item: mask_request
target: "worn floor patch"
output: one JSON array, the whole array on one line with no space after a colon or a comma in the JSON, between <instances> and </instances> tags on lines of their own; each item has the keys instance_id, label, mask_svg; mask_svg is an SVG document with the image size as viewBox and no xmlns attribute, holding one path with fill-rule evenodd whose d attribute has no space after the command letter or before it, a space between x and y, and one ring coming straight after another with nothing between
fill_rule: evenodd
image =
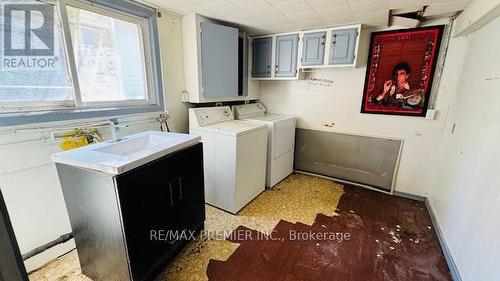
<instances>
[{"instance_id":1,"label":"worn floor patch","mask_svg":"<svg viewBox=\"0 0 500 281\"><path fill-rule=\"evenodd\" d=\"M219 281L228 280L248 281L301 280L380 280L445 281L452 280L445 260L424 203L350 186L345 189L337 210L338 216L318 215L313 225L280 221L271 234L266 235L255 230L240 226L229 239L241 245L226 261L211 260L208 269L209 280ZM251 234L241 236L239 232Z\"/></svg>"},{"instance_id":2,"label":"worn floor patch","mask_svg":"<svg viewBox=\"0 0 500 281\"><path fill-rule=\"evenodd\" d=\"M235 216L210 206L206 206L206 216L205 229L210 233L230 233L240 226L266 233L273 230L280 220L285 220L293 223L298 222L309 225L313 224L317 215L321 214L332 216L343 192L343 186L326 179L299 174L293 174L273 188L265 191ZM155 280L208 280L207 269L210 260L226 261L241 244L226 240L218 235L210 237L198 238L187 245L175 259ZM79 280L90 280L82 275L80 269L76 250L29 275L31 281L46 280Z\"/></svg>"}]
</instances>

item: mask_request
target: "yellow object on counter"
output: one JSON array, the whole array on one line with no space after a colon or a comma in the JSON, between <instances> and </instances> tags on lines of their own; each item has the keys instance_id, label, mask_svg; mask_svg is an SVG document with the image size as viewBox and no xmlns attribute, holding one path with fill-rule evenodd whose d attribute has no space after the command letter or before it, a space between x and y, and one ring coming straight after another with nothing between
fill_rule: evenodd
<instances>
[{"instance_id":1,"label":"yellow object on counter","mask_svg":"<svg viewBox=\"0 0 500 281\"><path fill-rule=\"evenodd\" d=\"M84 136L73 136L69 137L65 137L63 138L63 142L59 145L62 150L65 151L77 148L84 146L88 144L87 138Z\"/></svg>"},{"instance_id":2,"label":"yellow object on counter","mask_svg":"<svg viewBox=\"0 0 500 281\"><path fill-rule=\"evenodd\" d=\"M62 143L58 146L64 151L65 151L81 147L90 144L100 142L103 140L102 135L97 128L76 128L72 130L65 133L61 133L61 135L57 138L62 138Z\"/></svg>"}]
</instances>

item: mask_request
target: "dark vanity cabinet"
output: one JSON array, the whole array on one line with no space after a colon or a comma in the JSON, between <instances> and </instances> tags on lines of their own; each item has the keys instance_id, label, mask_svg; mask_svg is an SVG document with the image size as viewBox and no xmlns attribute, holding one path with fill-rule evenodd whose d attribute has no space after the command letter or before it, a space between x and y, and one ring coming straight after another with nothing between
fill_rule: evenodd
<instances>
[{"instance_id":1,"label":"dark vanity cabinet","mask_svg":"<svg viewBox=\"0 0 500 281\"><path fill-rule=\"evenodd\" d=\"M203 170L201 144L195 147L176 153L163 159L158 160L116 177L118 195L120 203L132 275L134 280L143 280L153 272L156 266L160 267L172 256L165 253L176 254L187 241L174 241L175 237L180 239L182 230L186 232L198 230L202 227L205 215L204 210Z\"/></svg>"},{"instance_id":2,"label":"dark vanity cabinet","mask_svg":"<svg viewBox=\"0 0 500 281\"><path fill-rule=\"evenodd\" d=\"M155 277L166 265L189 241L193 234L199 233L203 227L205 219L202 144L198 143L182 150L175 152L119 175L108 175L61 164L57 166L81 264L83 273L94 280L149 280Z\"/></svg>"}]
</instances>

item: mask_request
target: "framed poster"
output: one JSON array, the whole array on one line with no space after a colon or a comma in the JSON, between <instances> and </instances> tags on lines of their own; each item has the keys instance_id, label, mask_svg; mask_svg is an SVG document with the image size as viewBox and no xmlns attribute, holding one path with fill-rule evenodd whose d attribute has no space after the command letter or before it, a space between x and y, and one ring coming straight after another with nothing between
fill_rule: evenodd
<instances>
[{"instance_id":1,"label":"framed poster","mask_svg":"<svg viewBox=\"0 0 500 281\"><path fill-rule=\"evenodd\" d=\"M361 111L363 113L387 114L424 117L426 113L435 69L439 52L444 25L410 29L375 32L371 34L370 48L367 66Z\"/></svg>"}]
</instances>

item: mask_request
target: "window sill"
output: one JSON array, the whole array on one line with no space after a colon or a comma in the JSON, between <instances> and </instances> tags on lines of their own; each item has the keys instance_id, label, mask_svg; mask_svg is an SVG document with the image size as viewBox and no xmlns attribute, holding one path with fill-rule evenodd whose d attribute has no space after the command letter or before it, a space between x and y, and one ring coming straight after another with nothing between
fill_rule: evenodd
<instances>
[{"instance_id":1,"label":"window sill","mask_svg":"<svg viewBox=\"0 0 500 281\"><path fill-rule=\"evenodd\" d=\"M38 123L55 122L60 121L84 119L100 117L112 117L122 115L126 115L146 113L157 112L163 112L164 110L163 106L153 105L145 105L141 106L120 107L98 108L72 109L67 109L47 111L12 113L0 113L0 127L23 125Z\"/></svg>"}]
</instances>

